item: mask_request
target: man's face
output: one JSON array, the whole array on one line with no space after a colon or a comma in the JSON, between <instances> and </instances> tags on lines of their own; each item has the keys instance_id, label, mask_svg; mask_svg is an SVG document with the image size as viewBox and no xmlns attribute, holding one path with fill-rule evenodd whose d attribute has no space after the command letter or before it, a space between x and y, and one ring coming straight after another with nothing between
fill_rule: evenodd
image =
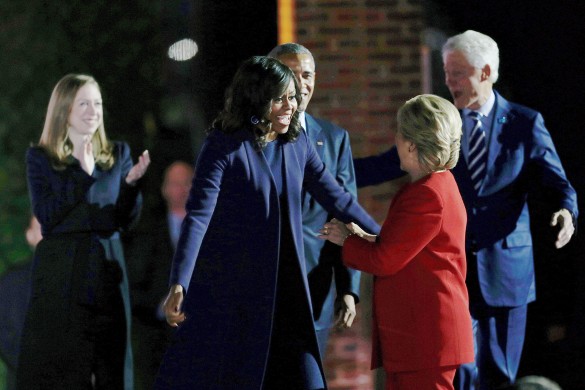
<instances>
[{"instance_id":1,"label":"man's face","mask_svg":"<svg viewBox=\"0 0 585 390\"><path fill-rule=\"evenodd\" d=\"M468 108L473 110L478 108L486 102L491 92L492 84L489 80L489 66L487 65L482 69L477 68L470 64L462 52L456 51L450 51L443 55L445 82L452 96L454 105L459 109Z\"/></svg>"},{"instance_id":2,"label":"man's face","mask_svg":"<svg viewBox=\"0 0 585 390\"><path fill-rule=\"evenodd\" d=\"M171 210L184 208L188 198L194 173L192 168L186 164L177 163L169 167L164 180L162 190L162 194L167 203L168 208Z\"/></svg>"},{"instance_id":3,"label":"man's face","mask_svg":"<svg viewBox=\"0 0 585 390\"><path fill-rule=\"evenodd\" d=\"M310 55L306 54L285 54L278 57L280 61L291 69L295 75L299 84L301 96L301 100L298 106L298 110L302 112L305 111L313 94L315 82L315 65Z\"/></svg>"}]
</instances>

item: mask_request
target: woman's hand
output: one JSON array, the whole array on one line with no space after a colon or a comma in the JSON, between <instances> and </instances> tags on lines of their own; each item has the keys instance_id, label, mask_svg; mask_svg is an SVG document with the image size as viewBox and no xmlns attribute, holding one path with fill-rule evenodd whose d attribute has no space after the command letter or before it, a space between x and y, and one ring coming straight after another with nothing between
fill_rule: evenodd
<instances>
[{"instance_id":1,"label":"woman's hand","mask_svg":"<svg viewBox=\"0 0 585 390\"><path fill-rule=\"evenodd\" d=\"M319 231L321 233L318 237L324 240L328 240L338 245L342 246L345 241L350 235L354 234L370 242L375 242L377 237L376 235L367 233L359 226L353 222L345 224L334 218L329 222L324 224L324 228Z\"/></svg>"},{"instance_id":2,"label":"woman's hand","mask_svg":"<svg viewBox=\"0 0 585 390\"><path fill-rule=\"evenodd\" d=\"M318 237L324 240L328 240L333 243L342 246L345 239L353 233L347 226L337 219L333 218L330 222L325 223L323 228L319 230L320 234Z\"/></svg>"},{"instance_id":3,"label":"woman's hand","mask_svg":"<svg viewBox=\"0 0 585 390\"><path fill-rule=\"evenodd\" d=\"M148 150L145 150L139 157L138 161L132 168L129 172L125 179L127 184L134 186L138 180L143 177L147 170L150 163L150 159Z\"/></svg>"},{"instance_id":4,"label":"woman's hand","mask_svg":"<svg viewBox=\"0 0 585 390\"><path fill-rule=\"evenodd\" d=\"M186 319L186 315L182 312L183 294L183 287L177 284L172 286L163 304L163 310L167 321L170 326L176 327Z\"/></svg>"},{"instance_id":5,"label":"woman's hand","mask_svg":"<svg viewBox=\"0 0 585 390\"><path fill-rule=\"evenodd\" d=\"M95 159L93 153L92 136L88 135L79 138L70 137L73 144L73 150L72 154L79 162L81 167L87 174L91 176L94 170L95 166Z\"/></svg>"}]
</instances>

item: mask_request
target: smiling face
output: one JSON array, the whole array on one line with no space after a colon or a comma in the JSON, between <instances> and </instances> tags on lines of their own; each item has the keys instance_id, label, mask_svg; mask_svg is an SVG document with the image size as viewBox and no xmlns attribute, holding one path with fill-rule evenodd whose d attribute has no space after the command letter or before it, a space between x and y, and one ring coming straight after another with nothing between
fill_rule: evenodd
<instances>
[{"instance_id":1,"label":"smiling face","mask_svg":"<svg viewBox=\"0 0 585 390\"><path fill-rule=\"evenodd\" d=\"M70 133L82 136L93 135L101 124L103 115L102 106L102 99L100 91L96 84L91 83L87 83L78 90L72 105L68 120L68 124L70 128Z\"/></svg>"},{"instance_id":2,"label":"smiling face","mask_svg":"<svg viewBox=\"0 0 585 390\"><path fill-rule=\"evenodd\" d=\"M294 54L284 54L279 56L278 59L292 70L299 84L301 97L302 97L301 101L298 106L299 111L304 112L306 109L310 101L313 94L315 83L315 65L312 58L309 54Z\"/></svg>"},{"instance_id":3,"label":"smiling face","mask_svg":"<svg viewBox=\"0 0 585 390\"><path fill-rule=\"evenodd\" d=\"M489 65L485 65L483 69L477 68L471 65L463 53L456 51L449 51L443 56L444 64L445 82L452 96L454 104L458 109L468 108L474 110L479 109L488 99L491 93L492 87L492 83L489 79L490 70Z\"/></svg>"},{"instance_id":4,"label":"smiling face","mask_svg":"<svg viewBox=\"0 0 585 390\"><path fill-rule=\"evenodd\" d=\"M292 117L298 106L296 98L296 93L294 81L292 79L286 91L282 96L272 99L271 108L268 118L271 124L271 130L267 136L268 141L276 138L278 134L283 134L287 132L290 125Z\"/></svg>"}]
</instances>

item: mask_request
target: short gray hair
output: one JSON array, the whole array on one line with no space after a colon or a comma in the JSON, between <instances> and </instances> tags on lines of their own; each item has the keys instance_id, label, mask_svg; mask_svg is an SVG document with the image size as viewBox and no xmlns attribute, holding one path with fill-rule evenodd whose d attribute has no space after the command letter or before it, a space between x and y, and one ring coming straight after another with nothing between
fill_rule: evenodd
<instances>
[{"instance_id":1,"label":"short gray hair","mask_svg":"<svg viewBox=\"0 0 585 390\"><path fill-rule=\"evenodd\" d=\"M499 75L499 51L497 43L490 37L484 34L472 30L468 30L463 33L450 37L443 46L442 50L443 60L448 52L455 51L461 52L466 58L471 65L477 68L482 69L486 64L490 66L491 73L489 79L492 83L496 83Z\"/></svg>"},{"instance_id":2,"label":"short gray hair","mask_svg":"<svg viewBox=\"0 0 585 390\"><path fill-rule=\"evenodd\" d=\"M270 51L267 56L278 59L281 56L289 54L304 54L309 55L314 65L316 65L314 58L311 52L307 48L300 44L290 42L292 43L287 43L281 44L277 46Z\"/></svg>"},{"instance_id":3,"label":"short gray hair","mask_svg":"<svg viewBox=\"0 0 585 390\"><path fill-rule=\"evenodd\" d=\"M428 94L423 94L415 97L407 101L398 111L398 130L405 139L414 143L418 150L419 163L429 172L451 169L458 163L462 130L462 122L459 112L451 102L439 96Z\"/></svg>"}]
</instances>

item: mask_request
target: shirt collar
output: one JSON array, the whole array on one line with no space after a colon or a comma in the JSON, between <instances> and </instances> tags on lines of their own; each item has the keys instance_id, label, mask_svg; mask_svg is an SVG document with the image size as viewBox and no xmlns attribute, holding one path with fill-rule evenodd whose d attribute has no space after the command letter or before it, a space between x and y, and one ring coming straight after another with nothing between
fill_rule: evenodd
<instances>
[{"instance_id":1,"label":"shirt collar","mask_svg":"<svg viewBox=\"0 0 585 390\"><path fill-rule=\"evenodd\" d=\"M307 126L306 122L306 118L305 111L299 111L299 115L298 116L299 122L303 129L304 130L306 131Z\"/></svg>"},{"instance_id":2,"label":"shirt collar","mask_svg":"<svg viewBox=\"0 0 585 390\"><path fill-rule=\"evenodd\" d=\"M495 102L495 95L493 91L494 90L492 90L488 99L478 110L471 110L467 108L463 109L463 113L466 117L470 112L475 111L476 111L480 113L482 117L488 117L492 110L494 106Z\"/></svg>"}]
</instances>

